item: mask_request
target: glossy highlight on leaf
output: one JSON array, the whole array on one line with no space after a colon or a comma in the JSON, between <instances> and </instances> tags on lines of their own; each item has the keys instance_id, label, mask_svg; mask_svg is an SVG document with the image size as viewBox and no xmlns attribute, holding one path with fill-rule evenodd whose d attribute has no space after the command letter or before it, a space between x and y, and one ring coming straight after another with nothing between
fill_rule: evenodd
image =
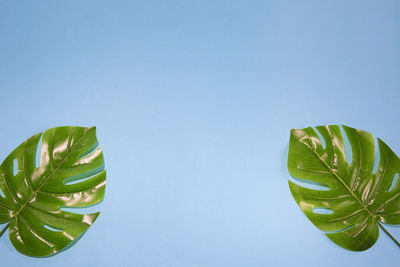
<instances>
[{"instance_id":1,"label":"glossy highlight on leaf","mask_svg":"<svg viewBox=\"0 0 400 267\"><path fill-rule=\"evenodd\" d=\"M397 179L400 168L400 160L395 154L382 140L378 139L380 159L376 172L374 171L375 155L375 149L374 138L370 133L345 126L330 125L313 128L297 129L291 130L288 160L288 168L290 173L294 178L289 184L292 195L302 210L314 225L324 232L334 242L341 247L355 251L363 251L374 245L379 235L379 227L399 246L399 242L384 228L382 223L393 225L400 225L400 185ZM304 185L304 182L321 186L328 189L324 190ZM345 140L348 140L352 150L346 151ZM298 178L303 184L297 182Z\"/></svg>"},{"instance_id":2,"label":"glossy highlight on leaf","mask_svg":"<svg viewBox=\"0 0 400 267\"><path fill-rule=\"evenodd\" d=\"M14 247L20 252L28 256L41 257L50 256L69 246L89 228L99 216L99 212L91 214L80 214L64 211L62 207L77 208L88 207L101 202L104 196L106 177L102 150L98 146L95 127L71 127L65 126L50 129L42 133L37 134L28 139L15 149L4 161L0 167L0 224L6 224L0 235L2 235L9 227L9 238ZM40 162L37 162L36 151L40 153ZM42 145L38 147L41 139Z\"/></svg>"}]
</instances>

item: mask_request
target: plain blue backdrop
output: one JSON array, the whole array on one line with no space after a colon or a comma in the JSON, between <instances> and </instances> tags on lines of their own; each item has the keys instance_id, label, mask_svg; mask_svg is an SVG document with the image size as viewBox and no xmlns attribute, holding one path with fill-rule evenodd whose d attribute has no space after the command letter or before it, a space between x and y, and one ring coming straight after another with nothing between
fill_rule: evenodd
<instances>
[{"instance_id":1,"label":"plain blue backdrop","mask_svg":"<svg viewBox=\"0 0 400 267\"><path fill-rule=\"evenodd\" d=\"M363 253L350 252L335 245L305 217L291 196L287 182L289 175L286 164L290 128L330 124L344 124L368 131L383 139L400 155L400 2L355 0L317 1L258 0L78 1L0 1L0 161L29 136L49 128L62 125L97 126L100 144L103 148L108 172L105 201L95 208L102 212L97 222L74 247L54 257L42 259L30 258L18 253L5 234L0 240L0 266L100 266L177 267L228 266L389 266L399 264L400 250L383 232L374 247ZM400 228L389 228L390 232L400 240Z\"/></svg>"}]
</instances>

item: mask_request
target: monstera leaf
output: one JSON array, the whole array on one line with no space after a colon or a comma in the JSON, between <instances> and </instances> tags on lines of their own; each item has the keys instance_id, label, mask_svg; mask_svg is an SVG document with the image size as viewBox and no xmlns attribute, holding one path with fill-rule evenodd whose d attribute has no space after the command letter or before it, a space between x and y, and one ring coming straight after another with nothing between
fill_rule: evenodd
<instances>
[{"instance_id":1,"label":"monstera leaf","mask_svg":"<svg viewBox=\"0 0 400 267\"><path fill-rule=\"evenodd\" d=\"M18 251L26 255L40 257L53 255L63 249L88 229L98 217L99 213L87 214L83 215L62 210L63 207L81 208L97 204L102 200L104 195L106 174L104 170L103 154L98 145L95 128L71 127L56 127L35 135L24 142L11 153L0 166L0 224L7 224L0 235L9 228L9 237L11 242ZM40 163L36 158L36 150L40 151ZM43 145L37 147L41 139Z\"/></svg>"},{"instance_id":2,"label":"monstera leaf","mask_svg":"<svg viewBox=\"0 0 400 267\"><path fill-rule=\"evenodd\" d=\"M362 251L371 247L377 240L379 233L379 226L398 245L400 245L381 224L400 225L400 185L397 181L397 177L400 170L400 160L394 153L382 140L378 139L380 159L376 172L374 172L375 149L373 136L367 132L344 126L342 131L338 125L315 127L321 136L312 128L296 129L291 131L288 161L288 168L291 175L295 177L294 182L288 181L293 196L300 207L313 224L325 233L333 242L347 249L355 251ZM346 154L344 140L346 136L351 147ZM307 186L299 186L302 182L319 185L317 187Z\"/></svg>"}]
</instances>

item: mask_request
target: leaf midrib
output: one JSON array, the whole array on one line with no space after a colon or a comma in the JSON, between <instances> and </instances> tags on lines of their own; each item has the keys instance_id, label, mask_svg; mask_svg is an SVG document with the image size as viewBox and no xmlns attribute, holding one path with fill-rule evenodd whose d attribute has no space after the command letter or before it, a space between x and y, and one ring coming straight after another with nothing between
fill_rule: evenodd
<instances>
[{"instance_id":1,"label":"leaf midrib","mask_svg":"<svg viewBox=\"0 0 400 267\"><path fill-rule=\"evenodd\" d=\"M339 175L324 161L316 151L308 146L302 142L300 142L312 152L314 156L316 156L324 165L329 171L329 173L330 173L336 177L340 182L348 191L357 201L361 206L361 207L369 213L369 215L375 219L376 219L377 215L370 211L366 205L361 201L347 185Z\"/></svg>"},{"instance_id":2,"label":"leaf midrib","mask_svg":"<svg viewBox=\"0 0 400 267\"><path fill-rule=\"evenodd\" d=\"M79 145L82 140L84 136L83 136L72 146L71 147L70 151L65 155L57 165L43 180L39 185L37 189L32 192L30 196L27 200L14 215L10 217L10 221L14 218L18 216L27 205L37 194L40 190L41 188L47 181L60 167L65 160L69 157L71 153L75 151L76 147ZM30 177L26 178L29 179L29 178Z\"/></svg>"}]
</instances>

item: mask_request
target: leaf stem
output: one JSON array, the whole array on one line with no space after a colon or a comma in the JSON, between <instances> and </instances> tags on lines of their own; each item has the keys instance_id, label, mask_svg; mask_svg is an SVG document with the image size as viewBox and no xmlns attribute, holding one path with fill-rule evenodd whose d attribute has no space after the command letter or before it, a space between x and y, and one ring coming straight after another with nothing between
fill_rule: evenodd
<instances>
[{"instance_id":1,"label":"leaf stem","mask_svg":"<svg viewBox=\"0 0 400 267\"><path fill-rule=\"evenodd\" d=\"M0 234L0 238L9 227L10 223L6 223L8 224L2 229L4 230L1 230Z\"/></svg>"},{"instance_id":2,"label":"leaf stem","mask_svg":"<svg viewBox=\"0 0 400 267\"><path fill-rule=\"evenodd\" d=\"M400 243L387 231L379 221L377 221L377 222L379 226L392 240L400 247Z\"/></svg>"}]
</instances>

